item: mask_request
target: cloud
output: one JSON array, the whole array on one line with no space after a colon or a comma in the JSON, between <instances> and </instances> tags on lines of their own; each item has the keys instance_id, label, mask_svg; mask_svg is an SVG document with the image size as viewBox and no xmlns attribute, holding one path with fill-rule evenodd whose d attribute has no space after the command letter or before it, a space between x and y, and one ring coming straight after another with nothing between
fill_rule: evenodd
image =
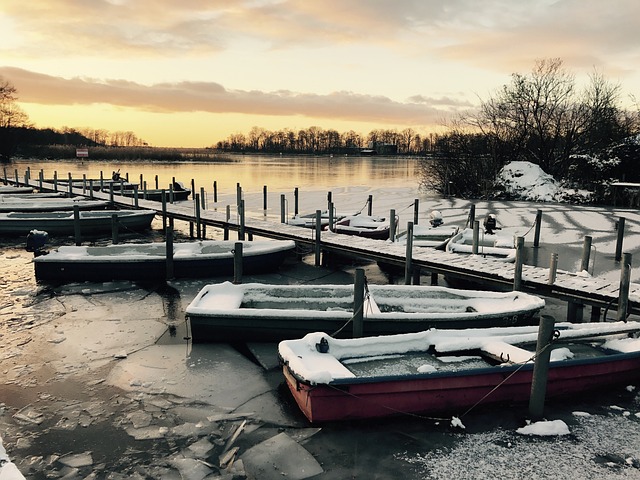
<instances>
[{"instance_id":1,"label":"cloud","mask_svg":"<svg viewBox=\"0 0 640 480\"><path fill-rule=\"evenodd\" d=\"M100 80L88 78L62 78L11 67L0 67L0 75L10 81L18 90L19 102L52 105L82 105L102 103L154 112L189 112L234 113L277 116L297 116L406 125L430 125L439 123L453 112L465 110L471 105L444 98L411 97L407 102L398 102L383 96L359 94L347 91L339 91L324 95L286 91L263 92L259 91L230 90L215 82L192 82L188 81L147 85L125 80Z\"/></svg>"}]
</instances>

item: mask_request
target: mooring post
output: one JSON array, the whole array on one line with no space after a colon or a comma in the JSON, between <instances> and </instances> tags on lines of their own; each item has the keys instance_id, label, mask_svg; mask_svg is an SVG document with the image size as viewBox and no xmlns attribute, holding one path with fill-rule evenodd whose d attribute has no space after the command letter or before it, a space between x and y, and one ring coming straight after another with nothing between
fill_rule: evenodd
<instances>
[{"instance_id":1,"label":"mooring post","mask_svg":"<svg viewBox=\"0 0 640 480\"><path fill-rule=\"evenodd\" d=\"M299 189L300 188L296 187L294 189L294 215L297 215L299 212L298 208L299 204Z\"/></svg>"},{"instance_id":2,"label":"mooring post","mask_svg":"<svg viewBox=\"0 0 640 480\"><path fill-rule=\"evenodd\" d=\"M622 258L622 247L624 234L625 224L625 217L619 217L617 224L617 228L618 232L617 239L615 254L615 261L620 261Z\"/></svg>"},{"instance_id":3,"label":"mooring post","mask_svg":"<svg viewBox=\"0 0 640 480\"><path fill-rule=\"evenodd\" d=\"M240 284L242 280L243 270L243 242L236 242L234 246L234 275L233 284Z\"/></svg>"},{"instance_id":4,"label":"mooring post","mask_svg":"<svg viewBox=\"0 0 640 480\"><path fill-rule=\"evenodd\" d=\"M200 192L201 208L202 210L206 210L206 197L204 189L204 187L200 187Z\"/></svg>"},{"instance_id":5,"label":"mooring post","mask_svg":"<svg viewBox=\"0 0 640 480\"><path fill-rule=\"evenodd\" d=\"M111 216L112 234L112 244L116 245L119 241L119 232L118 217L117 213L113 213Z\"/></svg>"},{"instance_id":6,"label":"mooring post","mask_svg":"<svg viewBox=\"0 0 640 480\"><path fill-rule=\"evenodd\" d=\"M285 198L285 194L281 194L280 197L280 219L281 223L286 223L286 218L285 205L286 201Z\"/></svg>"},{"instance_id":7,"label":"mooring post","mask_svg":"<svg viewBox=\"0 0 640 480\"><path fill-rule=\"evenodd\" d=\"M73 197L73 181L71 172L69 172L68 175L68 195L70 198Z\"/></svg>"},{"instance_id":8,"label":"mooring post","mask_svg":"<svg viewBox=\"0 0 640 480\"><path fill-rule=\"evenodd\" d=\"M406 253L405 266L405 285L411 285L412 265L412 259L413 237L413 223L408 221L407 228Z\"/></svg>"},{"instance_id":9,"label":"mooring post","mask_svg":"<svg viewBox=\"0 0 640 480\"><path fill-rule=\"evenodd\" d=\"M514 278L513 291L520 291L522 287L522 274L524 258L524 237L518 236L516 243L516 253L514 271Z\"/></svg>"},{"instance_id":10,"label":"mooring post","mask_svg":"<svg viewBox=\"0 0 640 480\"><path fill-rule=\"evenodd\" d=\"M90 199L94 199L94 188L93 179L89 179L89 197Z\"/></svg>"},{"instance_id":11,"label":"mooring post","mask_svg":"<svg viewBox=\"0 0 640 480\"><path fill-rule=\"evenodd\" d=\"M87 186L87 178L86 174L83 174L82 187L82 193L83 195L86 194Z\"/></svg>"},{"instance_id":12,"label":"mooring post","mask_svg":"<svg viewBox=\"0 0 640 480\"><path fill-rule=\"evenodd\" d=\"M539 248L540 234L541 226L542 214L542 210L538 209L536 215L535 224L534 241L533 246L537 248L538 246Z\"/></svg>"},{"instance_id":13,"label":"mooring post","mask_svg":"<svg viewBox=\"0 0 640 480\"><path fill-rule=\"evenodd\" d=\"M473 228L474 227L475 217L475 204L472 204L470 207L469 218L468 217L469 223L469 227Z\"/></svg>"},{"instance_id":14,"label":"mooring post","mask_svg":"<svg viewBox=\"0 0 640 480\"><path fill-rule=\"evenodd\" d=\"M57 171L54 171L54 175L53 179L54 189L55 192L58 192L58 184Z\"/></svg>"},{"instance_id":15,"label":"mooring post","mask_svg":"<svg viewBox=\"0 0 640 480\"><path fill-rule=\"evenodd\" d=\"M81 237L80 214L79 205L73 205L74 230L75 244L77 246L81 245Z\"/></svg>"},{"instance_id":16,"label":"mooring post","mask_svg":"<svg viewBox=\"0 0 640 480\"><path fill-rule=\"evenodd\" d=\"M414 225L418 225L419 219L419 200L417 197L414 201Z\"/></svg>"},{"instance_id":17,"label":"mooring post","mask_svg":"<svg viewBox=\"0 0 640 480\"><path fill-rule=\"evenodd\" d=\"M334 216L334 208L333 203L329 203L328 208L328 222L329 231L333 232L335 231L334 222L335 221Z\"/></svg>"},{"instance_id":18,"label":"mooring post","mask_svg":"<svg viewBox=\"0 0 640 480\"><path fill-rule=\"evenodd\" d=\"M240 203L238 207L239 219L240 224L238 232L238 239L244 241L245 239L245 201L240 199Z\"/></svg>"},{"instance_id":19,"label":"mooring post","mask_svg":"<svg viewBox=\"0 0 640 480\"><path fill-rule=\"evenodd\" d=\"M113 182L110 182L109 185L109 200L112 205L114 202L114 191Z\"/></svg>"},{"instance_id":20,"label":"mooring post","mask_svg":"<svg viewBox=\"0 0 640 480\"><path fill-rule=\"evenodd\" d=\"M223 234L224 241L225 240L229 240L229 235L230 225L229 227L231 215L230 205L226 205L226 221L224 225Z\"/></svg>"},{"instance_id":21,"label":"mooring post","mask_svg":"<svg viewBox=\"0 0 640 480\"><path fill-rule=\"evenodd\" d=\"M173 227L170 225L165 228L165 236L166 258L166 280L170 280L174 278L174 259L173 236Z\"/></svg>"},{"instance_id":22,"label":"mooring post","mask_svg":"<svg viewBox=\"0 0 640 480\"><path fill-rule=\"evenodd\" d=\"M267 210L268 209L267 202L268 192L267 185L264 185L263 188L263 208L264 216L266 216Z\"/></svg>"},{"instance_id":23,"label":"mooring post","mask_svg":"<svg viewBox=\"0 0 640 480\"><path fill-rule=\"evenodd\" d=\"M201 229L200 208L200 201L199 194L195 194L194 199L195 214L196 220L196 235L198 239L201 239Z\"/></svg>"},{"instance_id":24,"label":"mooring post","mask_svg":"<svg viewBox=\"0 0 640 480\"><path fill-rule=\"evenodd\" d=\"M103 172L101 169L100 174L100 190L102 191L104 188L104 183ZM54 174L55 176L55 171Z\"/></svg>"},{"instance_id":25,"label":"mooring post","mask_svg":"<svg viewBox=\"0 0 640 480\"><path fill-rule=\"evenodd\" d=\"M585 236L583 243L583 249L582 254L580 271L584 271L588 273L589 268L590 254L592 243L592 236Z\"/></svg>"},{"instance_id":26,"label":"mooring post","mask_svg":"<svg viewBox=\"0 0 640 480\"><path fill-rule=\"evenodd\" d=\"M44 172L42 168L39 173L39 189L42 190L44 181Z\"/></svg>"},{"instance_id":27,"label":"mooring post","mask_svg":"<svg viewBox=\"0 0 640 480\"><path fill-rule=\"evenodd\" d=\"M3 167L3 180L5 185L8 185L7 174L7 172L6 167Z\"/></svg>"},{"instance_id":28,"label":"mooring post","mask_svg":"<svg viewBox=\"0 0 640 480\"><path fill-rule=\"evenodd\" d=\"M169 184L169 203L172 204L174 203L174 186L173 182ZM196 194L195 193L192 189L192 194Z\"/></svg>"},{"instance_id":29,"label":"mooring post","mask_svg":"<svg viewBox=\"0 0 640 480\"><path fill-rule=\"evenodd\" d=\"M146 191L146 187L145 184L143 180L143 174L140 174L139 186L145 189Z\"/></svg>"},{"instance_id":30,"label":"mooring post","mask_svg":"<svg viewBox=\"0 0 640 480\"><path fill-rule=\"evenodd\" d=\"M159 179L157 173L155 176L155 189L157 190L159 187Z\"/></svg>"},{"instance_id":31,"label":"mooring post","mask_svg":"<svg viewBox=\"0 0 640 480\"><path fill-rule=\"evenodd\" d=\"M147 200L148 198L148 194L147 183L145 180L140 186L142 187L143 191L143 199Z\"/></svg>"},{"instance_id":32,"label":"mooring post","mask_svg":"<svg viewBox=\"0 0 640 480\"><path fill-rule=\"evenodd\" d=\"M395 242L396 236L397 225L396 222L396 216L395 209L391 209L390 211L389 218L390 227L389 238L391 242Z\"/></svg>"},{"instance_id":33,"label":"mooring post","mask_svg":"<svg viewBox=\"0 0 640 480\"><path fill-rule=\"evenodd\" d=\"M162 207L162 211L163 231L167 230L166 229L167 223L167 199L166 190L162 189L161 193Z\"/></svg>"},{"instance_id":34,"label":"mooring post","mask_svg":"<svg viewBox=\"0 0 640 480\"><path fill-rule=\"evenodd\" d=\"M321 210L316 210L315 223L315 266L321 266L321 233L322 229L321 220Z\"/></svg>"},{"instance_id":35,"label":"mooring post","mask_svg":"<svg viewBox=\"0 0 640 480\"><path fill-rule=\"evenodd\" d=\"M364 306L365 273L363 268L357 268L355 272L354 291L353 320L353 338L359 338L363 336Z\"/></svg>"},{"instance_id":36,"label":"mooring post","mask_svg":"<svg viewBox=\"0 0 640 480\"><path fill-rule=\"evenodd\" d=\"M623 257L623 263L621 267L621 272L619 294L617 316L617 321L626 321L627 317L628 301L630 286L632 255L631 253L625 253Z\"/></svg>"},{"instance_id":37,"label":"mooring post","mask_svg":"<svg viewBox=\"0 0 640 480\"><path fill-rule=\"evenodd\" d=\"M550 285L554 284L556 279L558 260L558 254L556 253L552 253L550 259L550 264L548 282L546 282Z\"/></svg>"},{"instance_id":38,"label":"mooring post","mask_svg":"<svg viewBox=\"0 0 640 480\"><path fill-rule=\"evenodd\" d=\"M479 247L478 249L479 243L479 221L474 221L472 224L473 229L472 244L472 254L477 255L478 253Z\"/></svg>"},{"instance_id":39,"label":"mooring post","mask_svg":"<svg viewBox=\"0 0 640 480\"><path fill-rule=\"evenodd\" d=\"M368 198L367 202L368 206L368 216L372 216L372 207L373 195L369 195Z\"/></svg>"},{"instance_id":40,"label":"mooring post","mask_svg":"<svg viewBox=\"0 0 640 480\"><path fill-rule=\"evenodd\" d=\"M137 210L139 207L139 198L138 187L137 185L133 185L133 190L134 206Z\"/></svg>"},{"instance_id":41,"label":"mooring post","mask_svg":"<svg viewBox=\"0 0 640 480\"><path fill-rule=\"evenodd\" d=\"M241 183L237 183L236 188L236 193L237 197L236 206L239 206L242 198L242 188L240 184Z\"/></svg>"},{"instance_id":42,"label":"mooring post","mask_svg":"<svg viewBox=\"0 0 640 480\"><path fill-rule=\"evenodd\" d=\"M17 169L14 169L14 174L15 184L18 188L20 185L18 171Z\"/></svg>"},{"instance_id":43,"label":"mooring post","mask_svg":"<svg viewBox=\"0 0 640 480\"><path fill-rule=\"evenodd\" d=\"M541 419L543 415L551 350L551 344L554 334L554 327L555 321L553 317L546 315L542 315L540 321L538 333L532 381L529 405L529 413L533 420L537 420Z\"/></svg>"},{"instance_id":44,"label":"mooring post","mask_svg":"<svg viewBox=\"0 0 640 480\"><path fill-rule=\"evenodd\" d=\"M328 206L332 204L332 193L330 190L327 194L327 204Z\"/></svg>"},{"instance_id":45,"label":"mooring post","mask_svg":"<svg viewBox=\"0 0 640 480\"><path fill-rule=\"evenodd\" d=\"M214 204L216 204L218 200L217 183L217 181L214 181L213 184L213 196Z\"/></svg>"}]
</instances>

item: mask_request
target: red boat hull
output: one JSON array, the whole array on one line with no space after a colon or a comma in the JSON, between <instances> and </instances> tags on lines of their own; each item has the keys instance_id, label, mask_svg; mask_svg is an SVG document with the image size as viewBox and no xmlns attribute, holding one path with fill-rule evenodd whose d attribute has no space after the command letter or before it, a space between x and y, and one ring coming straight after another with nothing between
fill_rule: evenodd
<instances>
[{"instance_id":1,"label":"red boat hull","mask_svg":"<svg viewBox=\"0 0 640 480\"><path fill-rule=\"evenodd\" d=\"M287 384L300 409L311 423L383 417L400 414L455 413L462 414L465 410L479 402L483 405L507 402L527 402L530 396L533 365L529 364L514 373L516 366L487 368L471 373L421 375L412 377L389 377L379 380L357 380L333 382L329 384L310 385L296 378L285 364L283 368ZM614 355L593 360L555 362L551 364L547 384L547 398L577 394L590 390L637 380L640 376L640 353Z\"/></svg>"}]
</instances>

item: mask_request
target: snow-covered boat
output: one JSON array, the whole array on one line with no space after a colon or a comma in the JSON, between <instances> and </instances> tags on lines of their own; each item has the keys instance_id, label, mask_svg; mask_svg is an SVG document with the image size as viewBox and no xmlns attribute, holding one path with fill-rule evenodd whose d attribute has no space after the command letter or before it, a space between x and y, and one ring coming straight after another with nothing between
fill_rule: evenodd
<instances>
[{"instance_id":1,"label":"snow-covered boat","mask_svg":"<svg viewBox=\"0 0 640 480\"><path fill-rule=\"evenodd\" d=\"M0 194L30 194L35 190L31 187L25 187L6 185L2 185L0 188Z\"/></svg>"},{"instance_id":2,"label":"snow-covered boat","mask_svg":"<svg viewBox=\"0 0 640 480\"><path fill-rule=\"evenodd\" d=\"M278 349L286 382L300 409L310 422L322 422L372 418L403 414L464 413L469 407L506 402L525 402L530 398L537 327L510 327L490 329L470 329L458 331L434 330L408 334L352 339L335 339L324 333L312 333L300 339L280 342ZM640 339L635 337L640 329L640 322L576 324L562 323L555 326L559 336L551 345L552 351L546 390L546 397L579 395L587 391L637 381L640 377Z\"/></svg>"},{"instance_id":3,"label":"snow-covered boat","mask_svg":"<svg viewBox=\"0 0 640 480\"><path fill-rule=\"evenodd\" d=\"M332 229L336 233L363 237L372 239L383 240L389 239L390 229L390 223L388 219L383 217L364 215L351 215L343 218L335 222ZM327 224L325 231L329 228Z\"/></svg>"},{"instance_id":4,"label":"snow-covered boat","mask_svg":"<svg viewBox=\"0 0 640 480\"><path fill-rule=\"evenodd\" d=\"M251 283L236 285L226 282L204 286L186 309L186 315L190 322L194 342L225 341L238 340L274 341L301 337L313 331L326 331L341 336L351 336L353 329L349 323L354 315L354 285L278 285ZM368 285L363 308L363 332L366 336L420 331L430 328L460 328L531 324L537 322L537 314L544 305L544 299L520 292L494 292L459 290L443 287L407 285Z\"/></svg>"},{"instance_id":5,"label":"snow-covered boat","mask_svg":"<svg viewBox=\"0 0 640 480\"><path fill-rule=\"evenodd\" d=\"M495 215L489 214L485 219L482 227L478 229L477 250L477 255L489 256L502 259L507 262L511 262L515 261L517 236L522 233L522 229L519 229L498 227ZM452 253L462 253L469 254L474 252L474 232L473 228L465 228L454 236L445 244L445 251Z\"/></svg>"},{"instance_id":6,"label":"snow-covered boat","mask_svg":"<svg viewBox=\"0 0 640 480\"><path fill-rule=\"evenodd\" d=\"M56 211L54 212L20 212L0 213L0 235L26 235L32 230L44 231L54 235L69 235L74 234L74 211ZM155 215L155 211L145 210L91 210L79 212L81 235L91 235L112 232L112 215L117 215L118 224L122 230L144 230L149 228Z\"/></svg>"},{"instance_id":7,"label":"snow-covered boat","mask_svg":"<svg viewBox=\"0 0 640 480\"><path fill-rule=\"evenodd\" d=\"M437 211L431 211L430 216L429 225L417 224L413 225L413 230L412 245L415 247L428 247L440 249L444 249L447 242L455 235L459 232L459 227L454 225L444 225L444 221L441 212ZM397 235L395 241L400 244L406 244L407 240L408 231L405 230Z\"/></svg>"},{"instance_id":8,"label":"snow-covered boat","mask_svg":"<svg viewBox=\"0 0 640 480\"><path fill-rule=\"evenodd\" d=\"M308 214L297 214L292 217L288 222L289 225L302 227L307 228L316 228L316 213L310 213ZM328 226L330 221L329 210L323 210L320 217L321 228ZM333 218L334 221L343 219L347 215L334 213Z\"/></svg>"},{"instance_id":9,"label":"snow-covered boat","mask_svg":"<svg viewBox=\"0 0 640 480\"><path fill-rule=\"evenodd\" d=\"M162 242L137 244L122 244L103 246L63 246L50 253L34 258L35 275L37 279L49 281L101 281L121 279L134 280L156 280L166 278L167 261L166 256L166 244ZM185 278L212 277L224 275L234 275L235 241L223 241L206 240L173 244L173 269L175 278ZM273 271L279 267L290 252L295 249L295 242L282 240L243 241L243 273L248 274L263 273Z\"/></svg>"},{"instance_id":10,"label":"snow-covered boat","mask_svg":"<svg viewBox=\"0 0 640 480\"><path fill-rule=\"evenodd\" d=\"M10 197L0 197L0 212L48 212L73 210L76 206L81 210L95 210L108 208L109 202L101 200L97 200L87 199L83 197L72 198L44 197L33 197L34 193L29 195L18 195Z\"/></svg>"}]
</instances>

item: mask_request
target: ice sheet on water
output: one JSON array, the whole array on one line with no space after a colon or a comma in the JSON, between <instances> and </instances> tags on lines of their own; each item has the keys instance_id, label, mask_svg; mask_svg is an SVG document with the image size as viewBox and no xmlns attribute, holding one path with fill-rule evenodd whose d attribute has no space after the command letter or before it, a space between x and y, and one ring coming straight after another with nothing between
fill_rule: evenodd
<instances>
[{"instance_id":1,"label":"ice sheet on water","mask_svg":"<svg viewBox=\"0 0 640 480\"><path fill-rule=\"evenodd\" d=\"M177 456L170 459L169 463L179 471L182 479L185 480L201 480L211 473L212 473L212 469L199 460L191 458L185 458Z\"/></svg>"},{"instance_id":2,"label":"ice sheet on water","mask_svg":"<svg viewBox=\"0 0 640 480\"><path fill-rule=\"evenodd\" d=\"M214 445L206 438L202 438L188 446L188 450L197 458L206 458L209 452L213 449Z\"/></svg>"},{"instance_id":3,"label":"ice sheet on water","mask_svg":"<svg viewBox=\"0 0 640 480\"><path fill-rule=\"evenodd\" d=\"M266 480L287 478L289 480L302 480L323 473L323 469L311 454L305 449L283 432L248 449L241 457L247 472L252 477Z\"/></svg>"},{"instance_id":4,"label":"ice sheet on water","mask_svg":"<svg viewBox=\"0 0 640 480\"><path fill-rule=\"evenodd\" d=\"M69 467L76 468L93 465L93 458L91 452L87 451L82 453L74 454L69 454L62 457L58 458L58 462Z\"/></svg>"},{"instance_id":5,"label":"ice sheet on water","mask_svg":"<svg viewBox=\"0 0 640 480\"><path fill-rule=\"evenodd\" d=\"M126 430L127 434L134 438L136 440L151 440L163 438L168 434L169 430L167 427L159 426L147 426L149 427L137 428L127 428Z\"/></svg>"},{"instance_id":6,"label":"ice sheet on water","mask_svg":"<svg viewBox=\"0 0 640 480\"><path fill-rule=\"evenodd\" d=\"M146 412L142 411L135 411L127 414L127 418L132 424L134 428L138 429L148 427L151 423L153 419L152 415Z\"/></svg>"}]
</instances>

